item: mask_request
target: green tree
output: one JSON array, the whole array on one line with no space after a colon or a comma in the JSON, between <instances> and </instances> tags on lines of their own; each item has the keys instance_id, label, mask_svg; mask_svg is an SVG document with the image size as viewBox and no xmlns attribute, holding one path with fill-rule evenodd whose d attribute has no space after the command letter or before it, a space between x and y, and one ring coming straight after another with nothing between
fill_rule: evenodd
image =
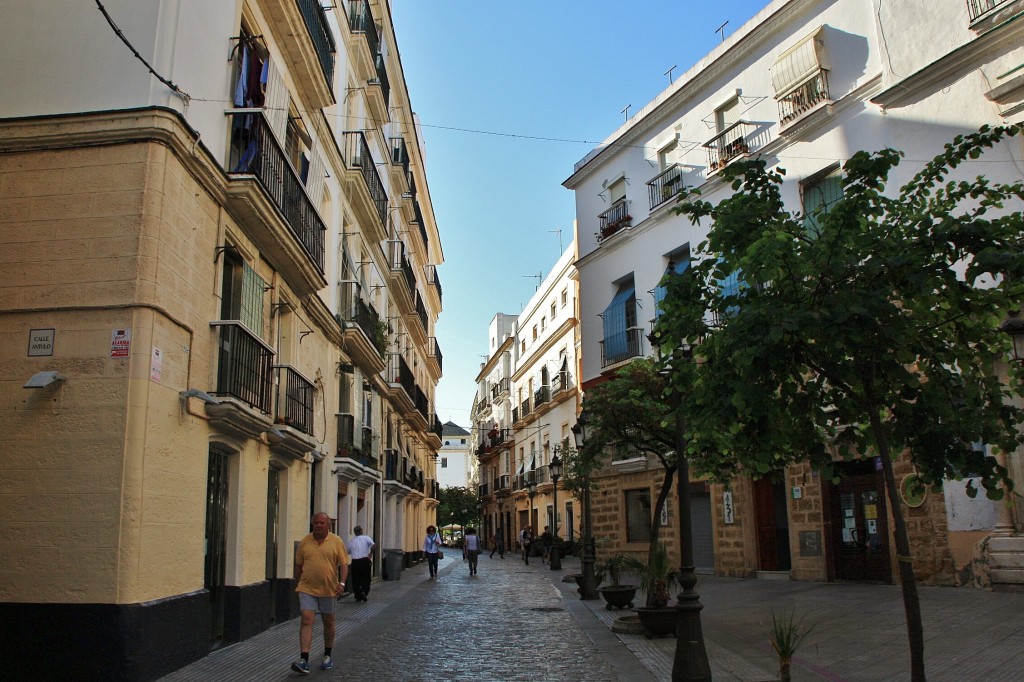
<instances>
[{"instance_id":1,"label":"green tree","mask_svg":"<svg viewBox=\"0 0 1024 682\"><path fill-rule=\"evenodd\" d=\"M437 514L437 522L440 527L451 524L470 525L477 516L477 504L478 498L475 492L464 486L450 486L439 489L439 504Z\"/></svg>"},{"instance_id":2,"label":"green tree","mask_svg":"<svg viewBox=\"0 0 1024 682\"><path fill-rule=\"evenodd\" d=\"M660 527L661 511L670 493L676 470L675 449L676 441L674 427L670 425L671 409L662 398L666 384L657 362L647 357L633 361L619 368L612 378L588 391L583 404L588 420L588 439L581 451L568 459L567 470L571 486L575 487L584 470L594 471L609 459L638 454L651 455L657 458L665 473L649 523L651 537L649 556L657 546Z\"/></svg>"},{"instance_id":3,"label":"green tree","mask_svg":"<svg viewBox=\"0 0 1024 682\"><path fill-rule=\"evenodd\" d=\"M714 206L691 195L675 209L693 221L712 220L708 240L695 251L696 265L682 275L666 278L668 295L654 333L666 345L694 344L691 383L673 378L669 390L689 396L680 402L687 423L688 453L697 468L725 480L739 474L759 477L789 462L807 461L834 478L834 455L846 459L879 456L892 520L910 645L912 680L924 680L923 629L906 527L900 506L892 459L905 453L926 485L977 474L989 498L998 499L1014 485L996 459L971 445L980 441L1008 453L1021 444L1022 411L1011 404L1009 391L996 374L1009 349L1009 339L997 329L1007 312L1018 308L1024 281L1024 221L1020 212L1024 184L996 184L984 178L949 180L958 167L1021 131L1019 127L1000 127L956 138L892 197L884 192L889 175L903 156L890 148L873 154L858 152L843 166L842 197L826 210L807 216L786 211L780 191L784 173L759 159L730 165L721 174L736 193ZM742 285L727 292L718 283L738 273ZM1021 369L1014 365L1010 385L1020 385Z\"/></svg>"}]
</instances>

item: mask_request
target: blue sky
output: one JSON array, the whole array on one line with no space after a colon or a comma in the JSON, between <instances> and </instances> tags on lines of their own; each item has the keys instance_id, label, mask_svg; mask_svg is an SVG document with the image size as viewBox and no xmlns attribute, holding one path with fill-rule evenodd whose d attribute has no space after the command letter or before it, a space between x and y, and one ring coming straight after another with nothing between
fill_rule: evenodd
<instances>
[{"instance_id":1,"label":"blue sky","mask_svg":"<svg viewBox=\"0 0 1024 682\"><path fill-rule=\"evenodd\" d=\"M519 2L392 0L392 9L399 49L413 107L421 120L427 153L427 177L446 262L440 269L444 308L436 330L443 356L443 376L435 395L439 418L468 427L476 375L487 351L487 325L496 312L517 314L536 290L538 273L546 274L560 256L558 228L563 246L571 242L574 213L574 195L561 186L579 159L622 124L626 104L634 114L669 84L665 72L673 66L678 77L722 40L716 29L725 22L728 36L766 5L768 0L717 0L713 2L570 0L523 0Z\"/></svg>"}]
</instances>

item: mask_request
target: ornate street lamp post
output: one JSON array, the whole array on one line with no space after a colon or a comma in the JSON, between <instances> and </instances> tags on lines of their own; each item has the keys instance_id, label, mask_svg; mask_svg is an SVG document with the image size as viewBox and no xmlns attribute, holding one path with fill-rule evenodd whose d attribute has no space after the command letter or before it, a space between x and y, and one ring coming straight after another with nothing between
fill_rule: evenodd
<instances>
[{"instance_id":1,"label":"ornate street lamp post","mask_svg":"<svg viewBox=\"0 0 1024 682\"><path fill-rule=\"evenodd\" d=\"M498 505L498 521L496 531L502 533L502 546L508 550L510 539L508 535L508 528L504 517L505 502L509 495L508 491L504 489L500 489L496 494Z\"/></svg>"},{"instance_id":2,"label":"ornate street lamp post","mask_svg":"<svg viewBox=\"0 0 1024 682\"><path fill-rule=\"evenodd\" d=\"M583 490L582 502L583 508L583 556L581 561L582 569L582 584L580 588L580 599L585 600L594 600L598 598L597 585L595 570L595 551L591 523L590 481L589 468L585 468L582 482ZM579 416L576 424L571 428L577 450L581 450L586 440L586 414L584 410Z\"/></svg>"},{"instance_id":3,"label":"ornate street lamp post","mask_svg":"<svg viewBox=\"0 0 1024 682\"><path fill-rule=\"evenodd\" d=\"M533 509L533 502L536 492L536 484L531 471L531 475L526 484L530 505L529 510L527 527L530 527L531 531L531 543L529 547L524 545L523 549L524 553L524 561L528 566L529 562L529 555L532 548L533 528L532 529Z\"/></svg>"},{"instance_id":4,"label":"ornate street lamp post","mask_svg":"<svg viewBox=\"0 0 1024 682\"><path fill-rule=\"evenodd\" d=\"M560 547L560 541L558 533L558 499L557 495L558 487L558 482L561 477L562 471L562 463L558 455L560 447L556 444L554 456L548 466L553 485L553 520L552 530L553 534L552 543L549 560L550 570L561 570Z\"/></svg>"},{"instance_id":5,"label":"ornate street lamp post","mask_svg":"<svg viewBox=\"0 0 1024 682\"><path fill-rule=\"evenodd\" d=\"M675 406L675 444L677 464L678 519L681 554L680 581L681 590L677 595L676 609L677 613L676 646L671 679L675 682L708 682L712 679L701 626L700 613L703 607L694 589L697 582L693 557L693 546L688 463L686 456L686 422L679 403L681 399L677 399ZM692 352L688 346L673 352L673 361L688 362L692 361Z\"/></svg>"}]
</instances>

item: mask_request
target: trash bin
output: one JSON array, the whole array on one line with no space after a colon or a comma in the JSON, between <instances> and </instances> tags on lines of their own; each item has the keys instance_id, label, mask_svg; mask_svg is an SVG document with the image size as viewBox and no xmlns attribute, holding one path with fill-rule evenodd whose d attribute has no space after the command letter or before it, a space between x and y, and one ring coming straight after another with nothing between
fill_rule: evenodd
<instances>
[{"instance_id":1,"label":"trash bin","mask_svg":"<svg viewBox=\"0 0 1024 682\"><path fill-rule=\"evenodd\" d=\"M384 571L383 580L399 580L403 566L404 556L404 551L401 549L384 549Z\"/></svg>"}]
</instances>

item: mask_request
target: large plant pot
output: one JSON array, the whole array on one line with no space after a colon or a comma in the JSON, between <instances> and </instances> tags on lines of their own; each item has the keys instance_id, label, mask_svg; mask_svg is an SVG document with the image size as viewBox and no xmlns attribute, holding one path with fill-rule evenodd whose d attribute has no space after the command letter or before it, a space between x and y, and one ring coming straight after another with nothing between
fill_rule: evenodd
<instances>
[{"instance_id":1,"label":"large plant pot","mask_svg":"<svg viewBox=\"0 0 1024 682\"><path fill-rule=\"evenodd\" d=\"M583 574L582 573L578 574L568 574L564 577L571 577L577 583L578 587L577 592L580 594L583 586ZM595 574L595 588L599 585L602 580L603 576L599 574Z\"/></svg>"},{"instance_id":2,"label":"large plant pot","mask_svg":"<svg viewBox=\"0 0 1024 682\"><path fill-rule=\"evenodd\" d=\"M646 631L645 635L648 639L656 637L663 637L669 635L675 635L678 618L678 610L673 607L638 607L633 610L639 617Z\"/></svg>"},{"instance_id":3,"label":"large plant pot","mask_svg":"<svg viewBox=\"0 0 1024 682\"><path fill-rule=\"evenodd\" d=\"M606 608L609 610L616 608L622 609L627 608L633 608L633 600L638 588L636 585L612 585L598 588L606 603Z\"/></svg>"}]
</instances>

